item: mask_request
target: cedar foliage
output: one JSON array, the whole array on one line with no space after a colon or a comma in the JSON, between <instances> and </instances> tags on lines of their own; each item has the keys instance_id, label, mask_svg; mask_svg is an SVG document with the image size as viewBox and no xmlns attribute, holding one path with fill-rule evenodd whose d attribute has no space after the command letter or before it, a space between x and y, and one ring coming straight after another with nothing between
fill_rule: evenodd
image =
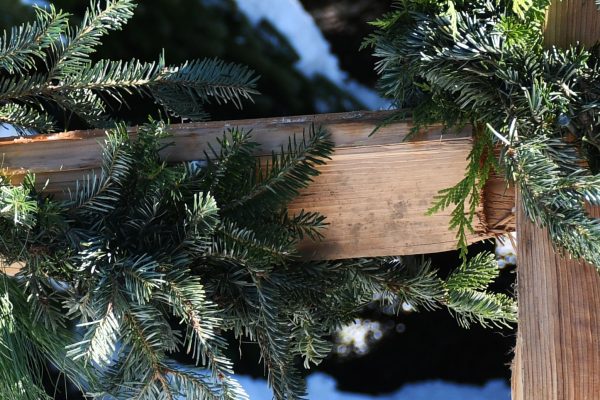
<instances>
[{"instance_id":1,"label":"cedar foliage","mask_svg":"<svg viewBox=\"0 0 600 400\"><path fill-rule=\"evenodd\" d=\"M372 24L378 29L364 43L374 48L382 93L394 99L401 111L397 117L409 115L420 125L442 120L449 128L469 123L474 127L475 145L469 158L469 166L464 180L439 194L429 212L435 212L454 205L451 226L459 228L458 244L466 255L465 231L472 230L471 223L482 187L493 170L502 170L521 193L526 214L536 223L547 228L555 247L600 267L600 221L589 216L584 204L600 205L600 177L597 173L600 157L600 121L597 110L600 97L600 61L598 47L587 49L576 46L565 49L543 49L543 22L549 0L478 0L472 1L398 0L391 12ZM503 146L499 160L494 160L495 145Z\"/></svg>"},{"instance_id":2,"label":"cedar foliage","mask_svg":"<svg viewBox=\"0 0 600 400\"><path fill-rule=\"evenodd\" d=\"M297 363L303 359L304 367L319 363L330 351L329 334L352 319L377 293L382 301L400 305L404 301L425 309L445 305L465 327L472 322L501 326L515 321L515 304L509 297L484 291L498 273L492 255L476 258L476 268L460 267L444 282L427 263L412 263L400 258L312 262L302 260L295 249L302 238L319 239L326 224L322 214L303 212L290 216L285 207L315 176L334 148L326 131L314 126L294 138L266 163L254 158L258 145L249 133L232 129L194 162L170 165L162 160L159 152L170 143L167 123L152 120L131 136L123 124L116 124L106 132L101 170L82 178L63 201L46 196L31 173L17 186L5 175L0 181L0 256L3 264L22 263L22 268L15 277L0 275L0 397L14 399L51 398L42 386L44 365L51 364L92 399L170 399L179 396L190 399L243 399L248 397L235 379L232 364L226 355L225 331L257 343L275 399L300 399L306 394ZM47 102L61 102L69 112L102 118L88 120L93 125L107 122L101 96L133 91L152 96L172 112L181 113L182 106L172 106L185 99L189 117L209 98L237 103L253 94L253 74L244 68L215 61L194 61L175 68L133 62L103 61L94 64L87 58L107 30L120 28L134 8L129 0L93 2L81 26L69 29L65 15L52 9L38 11L37 22L15 28L0 41L1 98L6 122L41 129ZM174 361L175 353L187 353L188 366Z\"/></svg>"}]
</instances>

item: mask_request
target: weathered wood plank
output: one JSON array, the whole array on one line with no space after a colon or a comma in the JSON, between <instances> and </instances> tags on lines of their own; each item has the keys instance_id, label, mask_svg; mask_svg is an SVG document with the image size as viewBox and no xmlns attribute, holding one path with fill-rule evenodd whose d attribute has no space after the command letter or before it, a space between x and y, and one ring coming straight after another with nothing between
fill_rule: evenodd
<instances>
[{"instance_id":1,"label":"weathered wood plank","mask_svg":"<svg viewBox=\"0 0 600 400\"><path fill-rule=\"evenodd\" d=\"M430 216L424 215L439 190L454 185L463 177L466 165L466 158L472 146L470 138L459 138L450 140L338 149L332 161L322 169L323 173L290 207L292 212L302 209L323 212L331 223L324 241L318 244L307 243L302 249L309 258L328 259L405 254L430 253L454 249L456 245L455 233L448 231L449 211ZM469 241L477 241L486 237L484 222L478 219L475 233L469 236Z\"/></svg>"},{"instance_id":2,"label":"weathered wood plank","mask_svg":"<svg viewBox=\"0 0 600 400\"><path fill-rule=\"evenodd\" d=\"M563 0L559 1L553 1L547 11L544 36L545 40L545 44L548 48L553 45L564 48L576 43L579 43L587 47L594 45L600 38L600 20L595 0Z\"/></svg>"},{"instance_id":3,"label":"weathered wood plank","mask_svg":"<svg viewBox=\"0 0 600 400\"><path fill-rule=\"evenodd\" d=\"M600 275L594 266L583 262L562 257L554 251L546 230L535 226L525 215L520 201L518 201L517 227L518 249L518 276L519 326L512 380L513 400L543 399L548 400L594 400L600 397ZM600 218L600 208L594 208L592 215Z\"/></svg>"},{"instance_id":4,"label":"weathered wood plank","mask_svg":"<svg viewBox=\"0 0 600 400\"><path fill-rule=\"evenodd\" d=\"M519 303L519 324L512 379L512 400L542 399L547 400L594 400L600 397L600 275L593 266L583 262L562 257L555 252L545 229L541 229L532 224L525 215L518 197L517 233L518 247L517 291ZM600 15L593 0L563 0L553 1L548 11L545 32L545 46L567 47L579 43L590 47L600 38ZM600 218L600 208L594 208L591 214Z\"/></svg>"},{"instance_id":5,"label":"weathered wood plank","mask_svg":"<svg viewBox=\"0 0 600 400\"><path fill-rule=\"evenodd\" d=\"M463 177L472 141L468 132L457 134L445 133L441 126L433 126L404 142L412 127L411 123L397 123L381 128L374 136L369 136L375 127L389 116L389 112L354 112L348 113L172 125L173 145L165 150L165 157L170 161L201 159L208 143L214 144L226 128L252 129L256 140L263 146L257 156L268 154L286 144L290 135L299 134L311 124L323 126L330 132L336 146L332 160L321 168L322 175L289 206L292 213L301 209L320 211L326 215L330 224L323 243L303 243L302 250L307 257L331 259L440 252L455 248L455 232L448 231L449 211L430 217L424 215L434 196L439 190L455 184ZM60 197L78 179L100 164L100 144L104 131L77 131L24 139L0 141L0 155L4 161L3 166L16 183L27 169L36 172L40 184L49 179L48 190ZM468 237L470 242L481 240L510 227L503 219L511 214L512 201L496 202L493 198L505 196L503 183L496 183L497 188L485 195L474 226L475 232Z\"/></svg>"},{"instance_id":6,"label":"weathered wood plank","mask_svg":"<svg viewBox=\"0 0 600 400\"><path fill-rule=\"evenodd\" d=\"M387 145L401 143L409 134L413 126L409 123L399 123L381 128L374 136L369 136L375 127L385 119L390 116L390 112L355 112L227 121L218 121L172 125L174 146L167 148L164 153L168 160L173 162L203 158L203 153L209 143L218 149L216 139L222 136L225 130L235 128L252 131L256 139L262 146L258 155L268 155L286 145L289 137L294 134L300 134L312 124L327 128L338 148ZM3 167L13 172L23 172L27 169L48 173L52 172L89 169L98 166L100 162L98 143L103 140L104 130L91 130L89 131L75 131L17 139L0 139L0 153L4 155ZM448 137L457 137L452 134L443 135L441 126L433 126L416 137L414 141L438 140ZM135 133L136 127L130 130Z\"/></svg>"}]
</instances>

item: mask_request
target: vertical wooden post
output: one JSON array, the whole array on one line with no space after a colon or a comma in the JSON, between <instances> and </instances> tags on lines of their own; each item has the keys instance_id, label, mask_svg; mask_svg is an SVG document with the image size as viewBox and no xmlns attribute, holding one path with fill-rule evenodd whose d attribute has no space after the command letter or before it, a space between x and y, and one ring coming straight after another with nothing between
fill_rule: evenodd
<instances>
[{"instance_id":1,"label":"vertical wooden post","mask_svg":"<svg viewBox=\"0 0 600 400\"><path fill-rule=\"evenodd\" d=\"M546 229L540 229L530 222L522 209L520 196L517 194L517 221L518 257L517 288L519 304L519 327L513 369L512 386L513 400L600 400L600 275L594 266L577 260L571 260L556 254L550 241ZM550 7L547 16L545 39L547 45L565 46L577 42L589 46L600 40L600 14L596 11L595 0L556 0ZM600 208L596 207L591 213L596 217L600 217Z\"/></svg>"},{"instance_id":2,"label":"vertical wooden post","mask_svg":"<svg viewBox=\"0 0 600 400\"><path fill-rule=\"evenodd\" d=\"M594 0L554 0L547 11L544 37L545 43L548 47L554 45L558 47L565 47L579 43L584 46L590 47L600 40L600 18L597 11L597 7Z\"/></svg>"},{"instance_id":3,"label":"vertical wooden post","mask_svg":"<svg viewBox=\"0 0 600 400\"><path fill-rule=\"evenodd\" d=\"M600 400L600 275L594 266L577 260L570 260L555 253L546 230L538 228L525 215L517 195L518 282L519 324L515 362L513 366L513 400ZM594 210L595 217L600 217L600 208Z\"/></svg>"}]
</instances>

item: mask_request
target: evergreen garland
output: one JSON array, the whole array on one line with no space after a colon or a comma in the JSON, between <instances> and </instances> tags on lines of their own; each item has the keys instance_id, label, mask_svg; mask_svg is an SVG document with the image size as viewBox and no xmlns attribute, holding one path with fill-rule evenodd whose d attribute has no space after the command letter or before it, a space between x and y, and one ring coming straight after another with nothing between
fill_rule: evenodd
<instances>
[{"instance_id":1,"label":"evergreen garland","mask_svg":"<svg viewBox=\"0 0 600 400\"><path fill-rule=\"evenodd\" d=\"M600 221L589 216L584 204L600 205L600 178L597 174L600 157L600 121L597 110L600 91L600 54L597 47L587 50L577 46L566 49L543 49L543 21L550 0L479 0L471 1L397 0L393 11L373 23L378 30L365 41L365 46L374 46L382 93L396 100L396 105L404 110L398 116L410 114L420 126L440 120L450 127L471 123L474 127L475 144L469 159L469 165L465 179L452 188L442 191L431 209L433 213L454 204L451 227L458 227L459 247L466 253L465 231L472 229L471 224L482 188L491 171L501 169L521 193L526 214L536 223L547 228L555 246L600 267ZM503 149L497 164L493 152L495 145L501 145Z\"/></svg>"},{"instance_id":2,"label":"evergreen garland","mask_svg":"<svg viewBox=\"0 0 600 400\"><path fill-rule=\"evenodd\" d=\"M376 294L385 302L400 304L405 300L418 308L447 307L465 327L473 322L500 326L516 321L514 300L484 290L498 274L492 255L482 255L452 273L446 280L440 279L430 265L400 258L313 262L302 260L295 249L303 238L319 239L326 224L323 215L303 211L290 216L286 205L318 174L317 168L331 155L333 146L326 131L312 126L264 163L254 157L258 146L249 133L231 129L195 162L170 165L161 159L159 151L168 145L168 124L153 120L131 137L123 123L107 131L101 170L82 178L64 200L53 199L37 188L34 174L27 175L22 184L13 185L7 175L0 178L0 256L3 264L22 263L22 268L15 277L0 275L0 397L10 399L51 398L42 387L41 367L49 362L90 397L106 399L168 399L180 396L190 399L243 399L247 396L234 378L232 364L226 355L225 331L257 343L275 399L300 399L306 394L297 363L303 358L305 367L319 363L330 351L329 335L356 315ZM131 90L151 95L170 108L183 99L188 110L198 110L201 102L210 99L238 101L252 94L253 76L243 68L214 61L189 63L180 68L145 66L136 62L88 62L87 57L107 30L120 27L131 14L131 2L124 0L94 3L78 29L68 29L62 12L39 10L37 22L15 29L0 42L3 77L0 91L7 122L40 129L42 120L52 123L45 111L48 101L68 105L67 110L83 115L103 116L102 95L118 96ZM174 353L188 353L189 366L173 361ZM47 72L35 72L39 60L47 60ZM60 31L64 40L51 35Z\"/></svg>"}]
</instances>

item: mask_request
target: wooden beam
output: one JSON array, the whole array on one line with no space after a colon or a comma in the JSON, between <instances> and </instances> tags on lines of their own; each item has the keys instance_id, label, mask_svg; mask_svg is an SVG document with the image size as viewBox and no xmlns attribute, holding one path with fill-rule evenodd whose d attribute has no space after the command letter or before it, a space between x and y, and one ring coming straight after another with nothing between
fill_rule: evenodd
<instances>
[{"instance_id":1,"label":"wooden beam","mask_svg":"<svg viewBox=\"0 0 600 400\"><path fill-rule=\"evenodd\" d=\"M519 326L512 381L513 400L543 399L548 400L594 400L600 397L600 275L595 267L584 262L563 257L556 253L545 229L538 228L525 215L520 201L518 201L517 228L518 248L517 252L518 272ZM600 208L596 207L591 213L596 217L600 217Z\"/></svg>"},{"instance_id":2,"label":"wooden beam","mask_svg":"<svg viewBox=\"0 0 600 400\"><path fill-rule=\"evenodd\" d=\"M463 178L472 141L468 131L457 134L445 132L441 126L433 126L405 142L413 126L409 123L396 123L382 128L371 137L372 130L390 116L389 112L353 112L347 113L172 125L173 145L163 152L166 159L173 162L203 158L208 143L214 144L226 128L253 129L254 137L263 146L257 156L268 154L286 144L289 136L300 133L312 124L323 126L330 132L335 143L335 152L331 161L321 168L321 175L289 206L292 213L302 209L323 212L330 223L323 243L302 243L301 250L307 258L330 259L432 253L454 249L456 245L455 232L447 230L450 210L433 216L424 215L438 191L453 185ZM5 170L17 183L28 169L37 173L39 183L49 180L48 190L59 197L80 178L100 165L100 144L104 131L77 131L22 139L0 140L0 152ZM503 180L497 179L492 190L484 196L469 242L480 241L509 228L513 202L511 190L505 193Z\"/></svg>"},{"instance_id":3,"label":"wooden beam","mask_svg":"<svg viewBox=\"0 0 600 400\"><path fill-rule=\"evenodd\" d=\"M520 198L517 198L517 234L518 246L517 293L519 304L519 324L512 379L512 390L513 400L543 399L548 400L594 400L600 398L600 275L593 265L557 255L550 241L546 230L536 226L525 216ZM548 11L545 32L545 45L564 47L578 42L586 46L592 46L600 37L600 15L593 0L564 0L553 2ZM592 216L600 219L600 207L589 210Z\"/></svg>"}]
</instances>

